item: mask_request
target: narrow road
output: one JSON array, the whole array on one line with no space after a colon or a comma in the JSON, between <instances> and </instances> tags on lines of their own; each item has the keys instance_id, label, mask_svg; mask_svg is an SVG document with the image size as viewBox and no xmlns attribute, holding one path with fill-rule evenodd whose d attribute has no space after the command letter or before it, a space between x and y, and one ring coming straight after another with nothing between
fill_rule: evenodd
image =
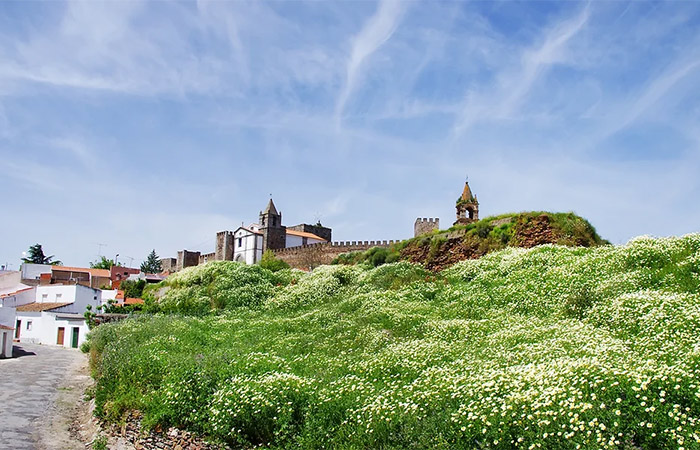
<instances>
[{"instance_id":1,"label":"narrow road","mask_svg":"<svg viewBox=\"0 0 700 450\"><path fill-rule=\"evenodd\" d=\"M68 428L75 413L83 389L89 382L86 368L88 359L79 350L22 343L14 346L15 357L10 359L0 359L0 450L19 449L35 450L72 449L84 449L85 446L70 436Z\"/></svg>"}]
</instances>

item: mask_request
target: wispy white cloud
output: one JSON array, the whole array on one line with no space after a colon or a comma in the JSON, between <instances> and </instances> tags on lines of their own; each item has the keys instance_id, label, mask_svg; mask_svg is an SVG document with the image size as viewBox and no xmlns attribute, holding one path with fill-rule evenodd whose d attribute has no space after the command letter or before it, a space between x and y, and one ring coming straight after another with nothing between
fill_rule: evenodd
<instances>
[{"instance_id":1,"label":"wispy white cloud","mask_svg":"<svg viewBox=\"0 0 700 450\"><path fill-rule=\"evenodd\" d=\"M589 19L589 8L585 7L578 14L555 25L544 33L543 42L522 51L518 66L504 69L496 78L497 82L486 92L478 92L471 90L467 92L462 112L459 116L454 126L454 135L459 136L475 123L481 120L496 119L509 119L517 110L521 103L529 94L534 84L543 73L554 64L572 62L567 52L567 44L582 30Z\"/></svg>"},{"instance_id":2,"label":"wispy white cloud","mask_svg":"<svg viewBox=\"0 0 700 450\"><path fill-rule=\"evenodd\" d=\"M347 61L345 82L336 101L335 113L337 125L339 125L345 108L361 74L361 70L367 59L383 45L393 34L398 24L404 5L400 0L381 0L378 9L352 41L350 54Z\"/></svg>"}]
</instances>

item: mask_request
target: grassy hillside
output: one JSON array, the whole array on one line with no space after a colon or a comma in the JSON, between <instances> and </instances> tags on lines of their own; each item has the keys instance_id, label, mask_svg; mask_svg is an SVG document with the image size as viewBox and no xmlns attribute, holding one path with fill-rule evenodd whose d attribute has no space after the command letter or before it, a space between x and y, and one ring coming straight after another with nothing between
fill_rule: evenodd
<instances>
[{"instance_id":1,"label":"grassy hillside","mask_svg":"<svg viewBox=\"0 0 700 450\"><path fill-rule=\"evenodd\" d=\"M337 257L334 263L343 264L369 263L374 266L404 260L422 264L430 270L439 271L459 261L478 258L489 252L509 247L520 247L529 248L544 244L590 247L609 243L599 236L593 226L583 218L572 213L530 212L521 212L488 217L468 225L454 226L447 230L437 231L395 244L387 248L374 248L367 251L347 253Z\"/></svg>"},{"instance_id":2,"label":"grassy hillside","mask_svg":"<svg viewBox=\"0 0 700 450\"><path fill-rule=\"evenodd\" d=\"M664 239L638 238L625 246L509 248L457 264L438 275L404 261L371 269L366 266L325 266L309 274L286 271L275 273L223 261L183 271L155 290L150 307L201 313L213 308L220 313L193 317L158 314L100 326L90 336L98 415L117 421L128 408L142 410L148 423L173 424L210 435L238 447L268 446L276 449L363 448L406 449L541 448L700 449L700 235Z\"/></svg>"}]
</instances>

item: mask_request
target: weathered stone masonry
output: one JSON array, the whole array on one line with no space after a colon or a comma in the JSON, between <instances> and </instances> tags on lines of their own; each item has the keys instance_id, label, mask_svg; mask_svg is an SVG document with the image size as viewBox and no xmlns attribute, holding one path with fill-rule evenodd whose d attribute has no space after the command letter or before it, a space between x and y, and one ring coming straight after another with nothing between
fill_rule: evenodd
<instances>
[{"instance_id":1,"label":"weathered stone masonry","mask_svg":"<svg viewBox=\"0 0 700 450\"><path fill-rule=\"evenodd\" d=\"M306 246L280 249L273 251L276 257L288 263L291 267L306 270L313 266L325 264L330 264L334 258L343 253L347 253L355 251L364 251L374 247L386 247L399 241L390 240L386 241L354 241L338 242L315 244Z\"/></svg>"}]
</instances>

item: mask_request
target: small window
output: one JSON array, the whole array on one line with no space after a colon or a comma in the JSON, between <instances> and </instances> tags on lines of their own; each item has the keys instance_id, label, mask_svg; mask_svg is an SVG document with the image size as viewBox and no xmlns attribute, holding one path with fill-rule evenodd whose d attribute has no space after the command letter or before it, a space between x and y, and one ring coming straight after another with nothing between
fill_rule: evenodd
<instances>
[{"instance_id":1,"label":"small window","mask_svg":"<svg viewBox=\"0 0 700 450\"><path fill-rule=\"evenodd\" d=\"M275 227L277 226L276 219L277 218L273 216L272 219L272 226Z\"/></svg>"},{"instance_id":2,"label":"small window","mask_svg":"<svg viewBox=\"0 0 700 450\"><path fill-rule=\"evenodd\" d=\"M239 238L238 241L238 246L239 248L242 247L242 238Z\"/></svg>"},{"instance_id":3,"label":"small window","mask_svg":"<svg viewBox=\"0 0 700 450\"><path fill-rule=\"evenodd\" d=\"M42 294L42 299L46 299L48 298L48 294Z\"/></svg>"},{"instance_id":4,"label":"small window","mask_svg":"<svg viewBox=\"0 0 700 450\"><path fill-rule=\"evenodd\" d=\"M62 298L62 294L58 293L60 294L56 294L56 299L58 299Z\"/></svg>"},{"instance_id":5,"label":"small window","mask_svg":"<svg viewBox=\"0 0 700 450\"><path fill-rule=\"evenodd\" d=\"M32 329L32 321L27 321L26 327L27 331L31 331Z\"/></svg>"}]
</instances>

